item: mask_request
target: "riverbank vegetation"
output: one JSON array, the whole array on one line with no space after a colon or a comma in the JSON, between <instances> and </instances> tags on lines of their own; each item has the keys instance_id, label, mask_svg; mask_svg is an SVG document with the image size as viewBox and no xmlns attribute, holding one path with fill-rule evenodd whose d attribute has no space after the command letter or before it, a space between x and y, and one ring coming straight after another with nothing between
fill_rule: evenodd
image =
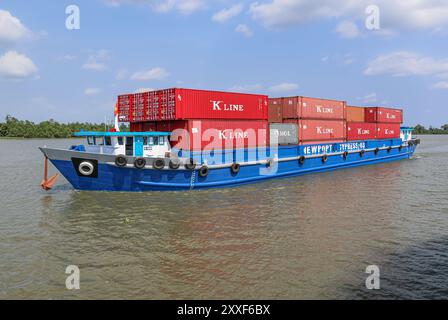
<instances>
[{"instance_id":1,"label":"riverbank vegetation","mask_svg":"<svg viewBox=\"0 0 448 320\"><path fill-rule=\"evenodd\" d=\"M414 128L414 134L448 134L448 124L445 124L439 128L435 128L431 126L428 129L421 125L416 125Z\"/></svg>"},{"instance_id":2,"label":"riverbank vegetation","mask_svg":"<svg viewBox=\"0 0 448 320\"><path fill-rule=\"evenodd\" d=\"M103 123L98 124L90 123L82 123L78 122L72 123L60 123L50 119L50 120L37 123L25 120L20 120L8 115L4 122L0 122L0 138L71 138L74 132L78 132L82 130L87 131L103 131L112 127L110 125L106 125Z\"/></svg>"},{"instance_id":3,"label":"riverbank vegetation","mask_svg":"<svg viewBox=\"0 0 448 320\"><path fill-rule=\"evenodd\" d=\"M4 122L0 122L0 138L71 138L74 132L78 132L82 130L87 131L102 131L107 130L113 126L110 124L106 125L103 123L98 124L92 123L82 123L78 122L72 123L60 123L50 119L50 120L37 123L25 120L20 120L9 115L8 115ZM435 128L431 126L428 129L421 125L414 126L414 134L448 134L448 123L440 128ZM120 131L128 131L128 127L123 125Z\"/></svg>"}]
</instances>

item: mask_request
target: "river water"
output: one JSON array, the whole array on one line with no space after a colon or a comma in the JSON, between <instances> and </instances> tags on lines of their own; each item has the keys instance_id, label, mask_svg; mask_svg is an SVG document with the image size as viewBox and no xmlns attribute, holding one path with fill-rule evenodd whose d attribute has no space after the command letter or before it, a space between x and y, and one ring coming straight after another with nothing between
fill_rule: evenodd
<instances>
[{"instance_id":1,"label":"river water","mask_svg":"<svg viewBox=\"0 0 448 320\"><path fill-rule=\"evenodd\" d=\"M60 179L53 191L45 192L40 189L43 167L43 157L36 147L45 145L64 148L74 144L74 140L0 140L0 299L301 299L359 299L448 298L448 136L423 136L415 158L411 160L272 181L235 188L191 192L115 193L74 191L64 179ZM80 290L67 290L65 269L71 264L80 268ZM380 290L368 290L365 285L368 265L377 265L380 271Z\"/></svg>"}]
</instances>

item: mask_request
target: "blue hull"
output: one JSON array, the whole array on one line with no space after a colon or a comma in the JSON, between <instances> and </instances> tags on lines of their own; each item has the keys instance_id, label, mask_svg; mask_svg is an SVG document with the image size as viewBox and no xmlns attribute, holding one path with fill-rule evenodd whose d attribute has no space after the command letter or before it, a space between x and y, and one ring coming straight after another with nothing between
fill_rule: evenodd
<instances>
[{"instance_id":1,"label":"blue hull","mask_svg":"<svg viewBox=\"0 0 448 320\"><path fill-rule=\"evenodd\" d=\"M399 148L402 144L401 138L393 140L365 141L327 145L307 146L283 146L276 150L279 161L268 170L266 164L242 165L239 174L233 174L229 167L210 169L208 177L200 177L198 170L193 171L187 170L166 170L144 169L140 170L132 167L121 168L112 164L98 163L98 176L94 178L82 177L78 175L72 162L65 160L50 159L53 164L72 185L77 190L138 192L149 191L182 190L228 187L264 181L270 179L302 175L307 174L389 162L411 158L415 150L415 145L404 146ZM302 164L297 160L286 160L291 157L296 157L301 155L307 156L306 161ZM194 156L200 161L205 155L195 154ZM324 154L328 154L328 159L325 163L322 158ZM345 157L340 153L345 151L352 152ZM251 157L251 150L247 150L246 157ZM363 154L359 151L364 149L368 150ZM386 147L394 147L387 151ZM271 156L267 149L267 157ZM375 147L381 149L374 151ZM255 151L255 157L260 160L257 156Z\"/></svg>"}]
</instances>

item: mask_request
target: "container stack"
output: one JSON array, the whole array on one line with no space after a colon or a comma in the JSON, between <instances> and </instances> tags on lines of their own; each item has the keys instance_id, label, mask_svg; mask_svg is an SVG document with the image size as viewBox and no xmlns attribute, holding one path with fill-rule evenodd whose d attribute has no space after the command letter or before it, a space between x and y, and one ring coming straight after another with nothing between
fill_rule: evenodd
<instances>
[{"instance_id":1,"label":"container stack","mask_svg":"<svg viewBox=\"0 0 448 320\"><path fill-rule=\"evenodd\" d=\"M272 125L279 126L280 123L297 125L298 139L299 144L303 145L325 143L334 143L346 141L346 103L342 101L323 99L304 97L287 97L285 98L276 98L270 99L269 108L269 121Z\"/></svg>"},{"instance_id":2,"label":"container stack","mask_svg":"<svg viewBox=\"0 0 448 320\"><path fill-rule=\"evenodd\" d=\"M347 141L378 139L391 139L400 137L400 128L403 121L403 111L399 109L386 108L382 107L357 107L347 106Z\"/></svg>"},{"instance_id":3,"label":"container stack","mask_svg":"<svg viewBox=\"0 0 448 320\"><path fill-rule=\"evenodd\" d=\"M171 138L172 146L181 149L189 151L198 151L210 149L224 149L266 147L269 143L268 128L268 96L260 95L198 90L174 88L135 94L122 95L118 97L118 111L120 122L131 122L131 131L156 131L173 132Z\"/></svg>"},{"instance_id":4,"label":"container stack","mask_svg":"<svg viewBox=\"0 0 448 320\"><path fill-rule=\"evenodd\" d=\"M173 147L189 151L200 151L204 150L267 147L271 141L280 145L300 145L338 143L349 141L400 138L400 126L403 122L403 110L380 107L363 107L347 106L345 101L322 99L298 96L292 97L269 98L264 95L173 88L169 89L118 96L118 112L120 121L131 123L131 131L155 131L172 132L171 141Z\"/></svg>"}]
</instances>

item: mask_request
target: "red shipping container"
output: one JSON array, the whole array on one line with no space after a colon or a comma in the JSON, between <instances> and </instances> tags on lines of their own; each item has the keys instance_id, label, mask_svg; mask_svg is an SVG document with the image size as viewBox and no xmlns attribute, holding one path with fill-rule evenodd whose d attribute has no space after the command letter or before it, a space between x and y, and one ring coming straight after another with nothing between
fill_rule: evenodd
<instances>
[{"instance_id":1,"label":"red shipping container","mask_svg":"<svg viewBox=\"0 0 448 320\"><path fill-rule=\"evenodd\" d=\"M119 121L124 122L129 122L133 121L134 109L134 95L132 94L124 94L126 95L122 95L118 96L118 109Z\"/></svg>"},{"instance_id":2,"label":"red shipping container","mask_svg":"<svg viewBox=\"0 0 448 320\"><path fill-rule=\"evenodd\" d=\"M376 139L376 135L377 127L375 123L355 122L347 122L347 140L349 141L364 140L369 140Z\"/></svg>"},{"instance_id":3,"label":"red shipping container","mask_svg":"<svg viewBox=\"0 0 448 320\"><path fill-rule=\"evenodd\" d=\"M304 97L286 97L282 99L283 109L283 119L315 119L338 120L344 120L346 117L346 103L343 101L323 99ZM270 99L271 104L272 103L282 98L275 98L277 99Z\"/></svg>"},{"instance_id":4,"label":"red shipping container","mask_svg":"<svg viewBox=\"0 0 448 320\"><path fill-rule=\"evenodd\" d=\"M366 122L365 119L365 112L364 107L348 106L346 106L346 118L347 122Z\"/></svg>"},{"instance_id":5,"label":"red shipping container","mask_svg":"<svg viewBox=\"0 0 448 320\"><path fill-rule=\"evenodd\" d=\"M346 140L346 122L343 120L299 120L299 139L301 142L310 141L335 140Z\"/></svg>"},{"instance_id":6,"label":"red shipping container","mask_svg":"<svg viewBox=\"0 0 448 320\"><path fill-rule=\"evenodd\" d=\"M172 147L180 149L192 151L211 150L264 147L269 144L268 133L269 135L269 125L267 121L261 120L205 120L193 120L165 121L157 123L157 131L162 131L173 132L170 139Z\"/></svg>"},{"instance_id":7,"label":"red shipping container","mask_svg":"<svg viewBox=\"0 0 448 320\"><path fill-rule=\"evenodd\" d=\"M397 123L402 124L404 119L403 118L403 110L399 109L395 109L380 107L366 107L365 110L365 122L390 123Z\"/></svg>"},{"instance_id":8,"label":"red shipping container","mask_svg":"<svg viewBox=\"0 0 448 320\"><path fill-rule=\"evenodd\" d=\"M300 117L303 119L317 119L338 120L342 120L346 119L346 102L342 101L323 99L303 97L301 99L301 110Z\"/></svg>"},{"instance_id":9,"label":"red shipping container","mask_svg":"<svg viewBox=\"0 0 448 320\"><path fill-rule=\"evenodd\" d=\"M133 132L142 132L142 123L140 122L134 122L136 123L131 123L130 126L130 131Z\"/></svg>"},{"instance_id":10,"label":"red shipping container","mask_svg":"<svg viewBox=\"0 0 448 320\"><path fill-rule=\"evenodd\" d=\"M130 124L130 131L133 132L141 132L156 131L156 122L133 122L131 123Z\"/></svg>"},{"instance_id":11,"label":"red shipping container","mask_svg":"<svg viewBox=\"0 0 448 320\"><path fill-rule=\"evenodd\" d=\"M283 118L282 115L282 105L274 104L269 104L269 114L268 121L271 123L282 123Z\"/></svg>"},{"instance_id":12,"label":"red shipping container","mask_svg":"<svg viewBox=\"0 0 448 320\"><path fill-rule=\"evenodd\" d=\"M377 139L387 139L400 138L400 124L390 123L378 123L377 126Z\"/></svg>"},{"instance_id":13,"label":"red shipping container","mask_svg":"<svg viewBox=\"0 0 448 320\"><path fill-rule=\"evenodd\" d=\"M148 121L159 120L208 119L213 119L268 120L268 97L264 95L259 95L238 93L185 89L174 88L174 89L159 90L143 94L147 96L146 100L142 99L146 104L143 109L146 110L145 119L140 119L140 109L136 113L134 102L136 94L119 96L119 110L120 121L126 122L131 121L136 117L140 120Z\"/></svg>"},{"instance_id":14,"label":"red shipping container","mask_svg":"<svg viewBox=\"0 0 448 320\"><path fill-rule=\"evenodd\" d=\"M269 98L269 104L272 105L283 105L283 98Z\"/></svg>"},{"instance_id":15,"label":"red shipping container","mask_svg":"<svg viewBox=\"0 0 448 320\"><path fill-rule=\"evenodd\" d=\"M283 119L296 119L300 118L301 112L301 97L290 97L286 98L283 98L283 111L282 116L283 114Z\"/></svg>"},{"instance_id":16,"label":"red shipping container","mask_svg":"<svg viewBox=\"0 0 448 320\"><path fill-rule=\"evenodd\" d=\"M340 140L345 141L346 139L346 122L343 120L320 120L288 119L283 121L286 123L297 123L299 126L299 141L302 142L313 142L311 143L322 141Z\"/></svg>"}]
</instances>

